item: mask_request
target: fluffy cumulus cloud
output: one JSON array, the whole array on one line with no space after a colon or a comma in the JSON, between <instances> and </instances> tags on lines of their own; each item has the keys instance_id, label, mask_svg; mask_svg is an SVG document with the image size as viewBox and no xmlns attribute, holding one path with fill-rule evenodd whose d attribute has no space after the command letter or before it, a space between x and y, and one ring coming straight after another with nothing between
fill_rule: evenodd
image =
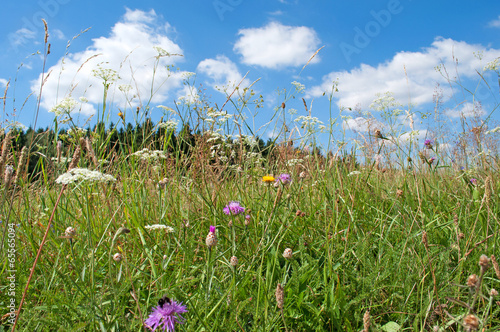
<instances>
[{"instance_id":1,"label":"fluffy cumulus cloud","mask_svg":"<svg viewBox=\"0 0 500 332\"><path fill-rule=\"evenodd\" d=\"M179 89L182 84L183 77L182 72L169 71L167 65L172 65L181 60L182 49L168 37L169 25L161 20L153 10L148 12L127 9L122 19L113 26L109 36L93 39L92 45L82 52L68 54L65 58L61 58L58 63L49 69L50 73L44 84L41 106L47 110L51 109L64 98L70 97L76 100L83 98L89 102L76 107L86 115L90 115L96 112L97 107L102 107L103 89L103 81L106 77L111 78L110 90L108 94L108 101L120 108L142 106L148 102L159 103L166 101L171 91ZM31 88L33 92L39 91L41 75L38 79L31 82Z\"/></svg>"},{"instance_id":2,"label":"fluffy cumulus cloud","mask_svg":"<svg viewBox=\"0 0 500 332\"><path fill-rule=\"evenodd\" d=\"M336 100L339 106L352 108L359 107L366 110L378 93L392 92L394 98L403 104L411 103L421 105L433 101L436 84L441 84L444 100L449 99L452 93L447 81L456 79L456 73L460 74L461 78L479 79L477 71L481 72L486 63L500 56L500 50L494 49L488 49L480 45L474 45L450 39L438 38L430 46L418 52L399 52L391 59L376 66L372 66L364 64L350 71L344 71L332 72L323 77L323 81L320 85L312 87L308 92L308 96L315 97L320 96L325 92L331 91L333 81L338 81L339 90ZM475 55L482 52L482 60ZM436 66L440 66L441 70L436 70Z\"/></svg>"},{"instance_id":3,"label":"fluffy cumulus cloud","mask_svg":"<svg viewBox=\"0 0 500 332\"><path fill-rule=\"evenodd\" d=\"M7 85L8 81L5 79L0 78L0 88L5 88Z\"/></svg>"},{"instance_id":4,"label":"fluffy cumulus cloud","mask_svg":"<svg viewBox=\"0 0 500 332\"><path fill-rule=\"evenodd\" d=\"M227 85L236 85L240 83L243 78L236 65L230 59L223 55L219 55L214 59L206 59L200 62L197 67L197 72L205 75L209 77L212 81L212 87L219 87ZM244 86L248 86L248 81L246 78L242 84Z\"/></svg>"},{"instance_id":5,"label":"fluffy cumulus cloud","mask_svg":"<svg viewBox=\"0 0 500 332\"><path fill-rule=\"evenodd\" d=\"M485 115L486 113L484 109L482 107L480 103L476 103L466 102L452 109L445 110L445 114L450 117L455 118L461 118L480 117Z\"/></svg>"},{"instance_id":6,"label":"fluffy cumulus cloud","mask_svg":"<svg viewBox=\"0 0 500 332\"><path fill-rule=\"evenodd\" d=\"M376 129L383 130L384 127L382 123L377 120L373 118L356 117L354 118L348 118L344 119L343 124L345 129L351 130L356 132L365 133L372 131L372 132Z\"/></svg>"},{"instance_id":7,"label":"fluffy cumulus cloud","mask_svg":"<svg viewBox=\"0 0 500 332\"><path fill-rule=\"evenodd\" d=\"M277 22L272 22L263 27L257 28L240 29L238 33L239 37L234 46L234 51L242 56L242 62L249 65L256 65L267 68L274 69L279 69L291 66L304 66L319 47L320 41L314 29L303 26L287 26ZM311 64L319 61L317 54L311 61Z\"/></svg>"},{"instance_id":8,"label":"fluffy cumulus cloud","mask_svg":"<svg viewBox=\"0 0 500 332\"><path fill-rule=\"evenodd\" d=\"M490 21L488 24L489 27L498 28L500 28L500 14L497 19Z\"/></svg>"}]
</instances>

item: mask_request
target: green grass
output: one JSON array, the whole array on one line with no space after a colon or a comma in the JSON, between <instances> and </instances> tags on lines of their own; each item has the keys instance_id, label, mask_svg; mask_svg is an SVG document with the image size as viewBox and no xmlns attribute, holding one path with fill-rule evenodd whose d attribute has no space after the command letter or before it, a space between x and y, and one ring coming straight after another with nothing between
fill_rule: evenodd
<instances>
[{"instance_id":1,"label":"green grass","mask_svg":"<svg viewBox=\"0 0 500 332\"><path fill-rule=\"evenodd\" d=\"M69 184L55 207L61 185L21 184L16 190L12 205L5 199L1 211L10 211L10 222L16 224L17 304L20 299L51 212L55 210L53 225L34 273L18 323L18 331L138 331L158 299L165 294L187 305L186 323L177 327L182 331L305 331L358 331L363 328L363 315L369 309L373 331L393 321L404 330L426 330L435 325L443 327L470 311L459 302L471 303L469 289L465 286L469 274L479 274L478 258L482 254L490 255L498 252L498 194L492 194L489 200L472 200L472 187L450 171L434 172L360 170L361 174L348 176L352 169L340 161L329 166L306 168L306 176L300 179L298 169L279 168L279 164L265 168L228 172L216 178L200 174L200 163L189 170L174 165L166 188L160 190L156 184L161 179L146 162L133 163L130 158L105 169L120 179L114 184ZM500 288L498 277L491 267L483 278L480 297L474 310L488 329L500 324L498 305L489 303L489 289ZM291 171L293 182L279 189L263 183L261 175ZM222 210L232 200L238 200L247 210L251 209L249 225L244 226L244 215L229 217ZM209 251L204 241L211 224L217 227L218 244ZM284 307L282 315L276 304L275 293L278 282L284 286ZM174 232L144 229L149 224L164 224L174 228ZM68 226L76 228L76 236L71 240L62 236ZM285 248L293 249L293 259L286 260L282 255ZM131 232L113 239L120 227L127 227ZM232 255L239 257L239 264L235 269L228 263ZM8 302L5 285L1 291L2 307ZM124 259L117 263L110 257L119 251ZM2 189L6 198L14 191L12 187ZM157 164L166 169L169 160L161 160ZM427 248L421 238L425 231L428 239ZM2 260L4 274L7 268L5 254ZM488 183L495 189L499 184L494 180ZM81 167L91 162L81 159ZM449 313L439 312L439 304ZM297 210L304 212L306 216L297 216ZM395 194L402 187L402 197Z\"/></svg>"}]
</instances>

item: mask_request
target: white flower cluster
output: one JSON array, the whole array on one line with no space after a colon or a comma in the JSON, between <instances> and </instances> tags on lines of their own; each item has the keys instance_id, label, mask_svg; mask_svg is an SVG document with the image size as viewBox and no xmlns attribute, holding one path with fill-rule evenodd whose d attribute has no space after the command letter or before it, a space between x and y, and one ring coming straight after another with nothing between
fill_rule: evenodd
<instances>
[{"instance_id":1,"label":"white flower cluster","mask_svg":"<svg viewBox=\"0 0 500 332\"><path fill-rule=\"evenodd\" d=\"M266 159L262 157L261 153L255 152L246 152L245 156L246 160L248 160L257 164L262 163L266 161Z\"/></svg>"},{"instance_id":2,"label":"white flower cluster","mask_svg":"<svg viewBox=\"0 0 500 332\"><path fill-rule=\"evenodd\" d=\"M68 184L76 182L84 181L97 182L113 182L117 180L112 175L104 174L100 172L96 171L92 171L88 169L74 168L63 174L58 177L54 182L61 184Z\"/></svg>"},{"instance_id":3,"label":"white flower cluster","mask_svg":"<svg viewBox=\"0 0 500 332\"><path fill-rule=\"evenodd\" d=\"M176 111L170 107L168 107L163 105L160 105L156 106L156 107L161 109L172 114L176 114Z\"/></svg>"},{"instance_id":4,"label":"white flower cluster","mask_svg":"<svg viewBox=\"0 0 500 332\"><path fill-rule=\"evenodd\" d=\"M301 127L301 128L305 128L309 131L313 132L317 130L321 131L322 132L326 130L326 127L323 122L318 119L319 118L308 116L299 116L293 121L300 123Z\"/></svg>"},{"instance_id":5,"label":"white flower cluster","mask_svg":"<svg viewBox=\"0 0 500 332\"><path fill-rule=\"evenodd\" d=\"M85 129L77 127L71 127L67 132L68 135L74 138L79 137L81 137L85 135L87 131Z\"/></svg>"},{"instance_id":6,"label":"white flower cluster","mask_svg":"<svg viewBox=\"0 0 500 332\"><path fill-rule=\"evenodd\" d=\"M66 97L68 98L65 98L59 103L52 108L49 112L53 113L57 116L68 114L70 114L73 110L76 105L77 105L77 101L71 97Z\"/></svg>"},{"instance_id":7,"label":"white flower cluster","mask_svg":"<svg viewBox=\"0 0 500 332\"><path fill-rule=\"evenodd\" d=\"M353 171L349 173L348 176L358 175L362 173L359 171Z\"/></svg>"},{"instance_id":8,"label":"white flower cluster","mask_svg":"<svg viewBox=\"0 0 500 332\"><path fill-rule=\"evenodd\" d=\"M58 158L54 157L52 157L51 160L52 161L55 163L65 164L70 162L72 158L64 157L60 157L60 159L58 163Z\"/></svg>"},{"instance_id":9,"label":"white flower cluster","mask_svg":"<svg viewBox=\"0 0 500 332\"><path fill-rule=\"evenodd\" d=\"M295 88L297 92L298 93L302 93L305 89L305 85L302 84L296 81L294 81L290 83L295 87Z\"/></svg>"},{"instance_id":10,"label":"white flower cluster","mask_svg":"<svg viewBox=\"0 0 500 332\"><path fill-rule=\"evenodd\" d=\"M496 133L500 131L500 127L497 127L491 130L487 131L486 131L485 135L486 134Z\"/></svg>"},{"instance_id":11,"label":"white flower cluster","mask_svg":"<svg viewBox=\"0 0 500 332\"><path fill-rule=\"evenodd\" d=\"M221 125L226 123L229 119L233 118L233 115L223 111L217 111L212 108L210 108L207 112L207 118L204 120L212 123L216 123Z\"/></svg>"},{"instance_id":12,"label":"white flower cluster","mask_svg":"<svg viewBox=\"0 0 500 332\"><path fill-rule=\"evenodd\" d=\"M383 94L378 93L376 98L369 107L371 108L378 111L382 111L387 110L387 109L401 106L401 104L396 101L391 92L387 92Z\"/></svg>"},{"instance_id":13,"label":"white flower cluster","mask_svg":"<svg viewBox=\"0 0 500 332\"><path fill-rule=\"evenodd\" d=\"M132 156L136 156L145 161L153 160L155 161L160 159L166 159L167 157L166 153L164 151L158 150L154 150L152 151L146 148L143 149L132 154L130 155Z\"/></svg>"},{"instance_id":14,"label":"white flower cluster","mask_svg":"<svg viewBox=\"0 0 500 332\"><path fill-rule=\"evenodd\" d=\"M186 80L193 76L197 76L196 75L194 72L190 72L186 71L181 73L182 78L186 79Z\"/></svg>"},{"instance_id":15,"label":"white flower cluster","mask_svg":"<svg viewBox=\"0 0 500 332\"><path fill-rule=\"evenodd\" d=\"M254 136L246 135L241 136L243 137L244 142L250 146L250 148L253 148L258 146L258 142Z\"/></svg>"},{"instance_id":16,"label":"white flower cluster","mask_svg":"<svg viewBox=\"0 0 500 332\"><path fill-rule=\"evenodd\" d=\"M172 131L175 131L176 130L178 125L178 121L173 120L169 120L165 122L161 122L157 125L159 129L164 129L168 131L174 130Z\"/></svg>"},{"instance_id":17,"label":"white flower cluster","mask_svg":"<svg viewBox=\"0 0 500 332\"><path fill-rule=\"evenodd\" d=\"M303 159L290 159L286 161L286 165L289 167L293 167L298 164L301 164L303 161Z\"/></svg>"},{"instance_id":18,"label":"white flower cluster","mask_svg":"<svg viewBox=\"0 0 500 332\"><path fill-rule=\"evenodd\" d=\"M101 79L106 82L113 82L120 78L119 77L117 71L107 68L103 68L99 65L98 64L98 69L93 69L92 72L93 76L94 76Z\"/></svg>"},{"instance_id":19,"label":"white flower cluster","mask_svg":"<svg viewBox=\"0 0 500 332\"><path fill-rule=\"evenodd\" d=\"M167 233L173 233L174 231L174 229L172 227L160 224L155 224L151 225L147 225L146 224L145 229L152 230L162 230L162 229L166 230Z\"/></svg>"},{"instance_id":20,"label":"white flower cluster","mask_svg":"<svg viewBox=\"0 0 500 332\"><path fill-rule=\"evenodd\" d=\"M119 86L118 84L118 89L123 92L126 93L133 89L133 87L131 85L127 84L120 84Z\"/></svg>"},{"instance_id":21,"label":"white flower cluster","mask_svg":"<svg viewBox=\"0 0 500 332\"><path fill-rule=\"evenodd\" d=\"M483 70L486 71L490 70L493 71L498 71L500 69L500 65L499 63L500 57L493 60L488 63L487 63Z\"/></svg>"}]
</instances>

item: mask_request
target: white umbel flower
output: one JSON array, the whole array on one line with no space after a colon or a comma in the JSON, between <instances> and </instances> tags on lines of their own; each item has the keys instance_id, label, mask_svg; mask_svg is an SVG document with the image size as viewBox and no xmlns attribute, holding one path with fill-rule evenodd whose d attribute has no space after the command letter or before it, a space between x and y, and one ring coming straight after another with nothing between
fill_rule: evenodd
<instances>
[{"instance_id":1,"label":"white umbel flower","mask_svg":"<svg viewBox=\"0 0 500 332\"><path fill-rule=\"evenodd\" d=\"M173 233L174 231L174 229L172 227L160 224L155 224L151 225L147 225L146 224L145 229L152 230L162 230L162 229L166 230L167 233Z\"/></svg>"},{"instance_id":2,"label":"white umbel flower","mask_svg":"<svg viewBox=\"0 0 500 332\"><path fill-rule=\"evenodd\" d=\"M117 180L112 175L104 174L100 172L82 168L74 168L59 176L55 181L56 183L63 184L68 184L76 182L84 181L97 182L114 182Z\"/></svg>"}]
</instances>

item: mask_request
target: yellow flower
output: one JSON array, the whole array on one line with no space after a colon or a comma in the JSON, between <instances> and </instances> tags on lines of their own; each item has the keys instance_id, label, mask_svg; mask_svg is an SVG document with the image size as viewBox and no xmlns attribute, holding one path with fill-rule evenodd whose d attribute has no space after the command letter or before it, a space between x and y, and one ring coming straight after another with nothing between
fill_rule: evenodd
<instances>
[{"instance_id":1,"label":"yellow flower","mask_svg":"<svg viewBox=\"0 0 500 332\"><path fill-rule=\"evenodd\" d=\"M267 175L269 176L264 176L262 177L262 181L266 183L271 183L275 181L275 178L273 176Z\"/></svg>"},{"instance_id":2,"label":"yellow flower","mask_svg":"<svg viewBox=\"0 0 500 332\"><path fill-rule=\"evenodd\" d=\"M121 112L119 112L118 115L120 118L124 119L124 114Z\"/></svg>"}]
</instances>

